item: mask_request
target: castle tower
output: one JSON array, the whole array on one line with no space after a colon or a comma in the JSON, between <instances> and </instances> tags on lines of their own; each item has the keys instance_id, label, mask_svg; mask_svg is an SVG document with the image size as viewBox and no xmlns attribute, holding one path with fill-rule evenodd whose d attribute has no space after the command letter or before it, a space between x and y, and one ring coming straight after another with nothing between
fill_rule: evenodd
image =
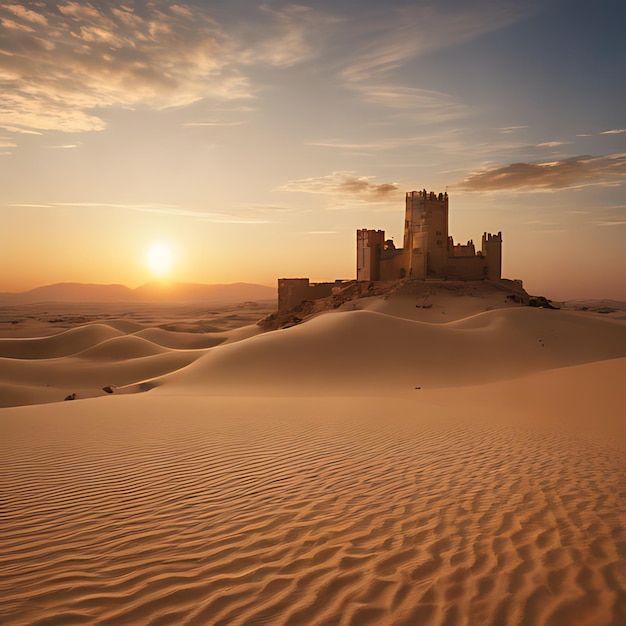
<instances>
[{"instance_id":1,"label":"castle tower","mask_svg":"<svg viewBox=\"0 0 626 626\"><path fill-rule=\"evenodd\" d=\"M380 272L380 264L381 254L384 248L385 242L385 232L382 230L374 230L362 229L357 231L357 280L362 281L376 281L381 279Z\"/></svg>"},{"instance_id":2,"label":"castle tower","mask_svg":"<svg viewBox=\"0 0 626 626\"><path fill-rule=\"evenodd\" d=\"M407 192L404 237L404 248L409 256L409 275L418 278L427 276L444 277L448 254L448 194L429 192L425 190Z\"/></svg>"},{"instance_id":3,"label":"castle tower","mask_svg":"<svg viewBox=\"0 0 626 626\"><path fill-rule=\"evenodd\" d=\"M486 261L486 277L490 280L501 280L501 256L502 236L500 231L497 235L484 232L482 239L482 254Z\"/></svg>"}]
</instances>

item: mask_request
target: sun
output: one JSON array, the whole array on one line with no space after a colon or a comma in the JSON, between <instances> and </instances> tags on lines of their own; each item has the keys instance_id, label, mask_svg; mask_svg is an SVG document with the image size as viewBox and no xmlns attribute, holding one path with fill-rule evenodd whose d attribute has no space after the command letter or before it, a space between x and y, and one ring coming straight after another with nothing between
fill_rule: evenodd
<instances>
[{"instance_id":1,"label":"sun","mask_svg":"<svg viewBox=\"0 0 626 626\"><path fill-rule=\"evenodd\" d=\"M148 267L155 276L164 277L170 272L173 265L173 258L171 246L165 242L155 242L147 249L145 259Z\"/></svg>"}]
</instances>

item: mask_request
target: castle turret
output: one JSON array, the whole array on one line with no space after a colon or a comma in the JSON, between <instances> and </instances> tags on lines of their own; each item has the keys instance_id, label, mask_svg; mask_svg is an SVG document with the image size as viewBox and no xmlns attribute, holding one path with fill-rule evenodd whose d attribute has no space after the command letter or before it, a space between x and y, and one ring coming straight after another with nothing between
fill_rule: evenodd
<instances>
[{"instance_id":1,"label":"castle turret","mask_svg":"<svg viewBox=\"0 0 626 626\"><path fill-rule=\"evenodd\" d=\"M486 277L490 280L501 280L501 255L502 235L499 231L497 235L484 232L482 239L482 254L486 261L486 268L487 272Z\"/></svg>"},{"instance_id":2,"label":"castle turret","mask_svg":"<svg viewBox=\"0 0 626 626\"><path fill-rule=\"evenodd\" d=\"M381 279L380 272L380 263L381 255L385 247L385 232L382 230L374 230L362 229L357 231L357 280L370 281L376 281Z\"/></svg>"}]
</instances>

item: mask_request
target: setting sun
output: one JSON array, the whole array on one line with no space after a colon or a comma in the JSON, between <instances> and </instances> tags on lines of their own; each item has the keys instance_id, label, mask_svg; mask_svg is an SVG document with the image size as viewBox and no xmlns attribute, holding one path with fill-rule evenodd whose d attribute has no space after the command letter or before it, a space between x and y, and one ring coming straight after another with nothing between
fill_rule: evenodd
<instances>
[{"instance_id":1,"label":"setting sun","mask_svg":"<svg viewBox=\"0 0 626 626\"><path fill-rule=\"evenodd\" d=\"M169 273L173 265L173 257L171 247L168 243L162 242L155 242L150 246L146 252L146 263L151 272L157 276L162 277Z\"/></svg>"}]
</instances>

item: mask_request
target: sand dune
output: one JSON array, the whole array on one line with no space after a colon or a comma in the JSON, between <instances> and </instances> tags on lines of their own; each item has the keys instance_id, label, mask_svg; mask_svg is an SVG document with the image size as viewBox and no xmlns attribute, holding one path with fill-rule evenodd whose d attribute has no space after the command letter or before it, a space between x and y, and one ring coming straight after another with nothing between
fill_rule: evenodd
<instances>
[{"instance_id":1,"label":"sand dune","mask_svg":"<svg viewBox=\"0 0 626 626\"><path fill-rule=\"evenodd\" d=\"M26 359L46 359L66 356L75 354L110 338L122 336L123 332L107 325L99 324L91 324L86 326L81 326L47 337L27 339L0 339L0 357Z\"/></svg>"},{"instance_id":2,"label":"sand dune","mask_svg":"<svg viewBox=\"0 0 626 626\"><path fill-rule=\"evenodd\" d=\"M357 310L324 314L302 325L256 336L257 328L205 335L118 326L83 327L48 339L1 342L0 399L7 404L49 402L63 390L107 397L0 410L0 591L1 624L257 624L422 625L617 626L626 622L626 421L623 413L626 354L625 323L585 313L505 306L458 298L421 310L409 301L363 301ZM138 383L156 378L159 386L148 393L122 393L149 388ZM105 395L102 385L128 386L119 394Z\"/></svg>"},{"instance_id":3,"label":"sand dune","mask_svg":"<svg viewBox=\"0 0 626 626\"><path fill-rule=\"evenodd\" d=\"M174 349L202 349L216 346L224 341L224 337L218 336L214 334L203 334L183 332L174 332L158 328L146 328L135 333L137 337L141 337L161 346Z\"/></svg>"},{"instance_id":4,"label":"sand dune","mask_svg":"<svg viewBox=\"0 0 626 626\"><path fill-rule=\"evenodd\" d=\"M0 407L61 401L73 394L79 399L106 395L102 388L109 386L129 388L118 389L117 394L146 389L140 383L177 371L199 358L209 349L224 343L232 343L260 333L258 326L246 326L232 330L213 333L193 333L168 331L161 328L146 328L133 322L114 321L110 324L91 324L77 327L51 336L39 338L12 338L0 339Z\"/></svg>"},{"instance_id":5,"label":"sand dune","mask_svg":"<svg viewBox=\"0 0 626 626\"><path fill-rule=\"evenodd\" d=\"M138 333L146 328L145 324L137 322L132 320L120 318L120 319L115 318L111 318L106 320L106 325L116 329L126 334Z\"/></svg>"},{"instance_id":6,"label":"sand dune","mask_svg":"<svg viewBox=\"0 0 626 626\"><path fill-rule=\"evenodd\" d=\"M194 351L168 351L163 353L120 361L116 358L88 360L83 358L67 357L61 363L59 359L43 359L35 361L25 361L13 359L0 359L0 379L4 385L26 386L31 390L38 388L44 392L44 396L33 395L29 404L48 401L50 388L56 389L56 400L61 401L68 395L75 393L81 398L104 395L102 387L112 385L120 387L160 376L184 367L198 358L199 354ZM0 395L0 405L9 406L4 396Z\"/></svg>"},{"instance_id":7,"label":"sand dune","mask_svg":"<svg viewBox=\"0 0 626 626\"><path fill-rule=\"evenodd\" d=\"M0 306L0 338L26 338L50 336L69 329L90 324L105 324L130 335L146 328L159 328L170 331L181 331L199 334L234 330L246 325L255 325L259 319L273 310L275 306L273 300L240 304L214 305L208 311L208 305L203 303L181 303L169 302L155 303L139 302L135 303L121 302L96 303L92 302L53 302L7 306Z\"/></svg>"},{"instance_id":8,"label":"sand dune","mask_svg":"<svg viewBox=\"0 0 626 626\"><path fill-rule=\"evenodd\" d=\"M133 359L167 352L167 348L152 342L139 336L131 335L127 335L120 337L116 337L101 342L96 345L75 354L74 356L81 358L95 360L106 360L119 361Z\"/></svg>"},{"instance_id":9,"label":"sand dune","mask_svg":"<svg viewBox=\"0 0 626 626\"><path fill-rule=\"evenodd\" d=\"M230 393L311 394L322 392L378 394L382 388L411 389L415 387L466 385L520 376L527 373L593 361L626 356L626 335L620 322L589 317L576 313L520 307L485 312L447 324L428 324L367 311L359 311L322 315L303 325L263 335L210 352L186 369L171 376L161 390L173 387L189 389L201 384L203 392Z\"/></svg>"}]
</instances>

